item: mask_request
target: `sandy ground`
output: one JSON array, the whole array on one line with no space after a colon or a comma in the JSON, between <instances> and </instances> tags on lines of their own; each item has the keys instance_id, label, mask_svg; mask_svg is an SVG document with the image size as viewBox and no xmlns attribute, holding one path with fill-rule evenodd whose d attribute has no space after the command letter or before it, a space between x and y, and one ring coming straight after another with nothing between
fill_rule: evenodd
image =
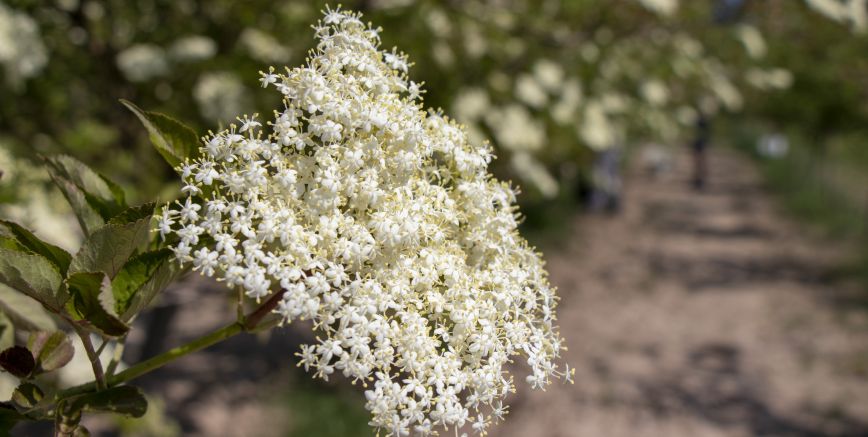
<instances>
[{"instance_id":1,"label":"sandy ground","mask_svg":"<svg viewBox=\"0 0 868 437\"><path fill-rule=\"evenodd\" d=\"M562 247L546 249L552 281L560 288L559 320L569 348L565 360L577 369L575 385L554 384L546 392L533 392L521 381L506 422L492 429L492 437L538 437L868 436L868 317L842 304L848 290L829 279L828 271L835 265L835 251L806 235L777 212L749 163L728 151L714 150L709 188L699 194L688 188L686 156L669 173L653 178L638 173L628 181L623 213L615 216L582 216L574 219L572 237L563 240ZM272 337L258 341L242 336L178 361L138 381L149 392L161 395L188 436L281 436L293 418L285 403L274 402L287 387L285 377L301 338L297 330L276 330ZM160 349L191 339L233 319L233 310L223 292L194 281L169 293L182 304Z\"/></svg>"},{"instance_id":2,"label":"sandy ground","mask_svg":"<svg viewBox=\"0 0 868 437\"><path fill-rule=\"evenodd\" d=\"M492 430L492 437L745 436L868 436L868 322L864 313L850 310L840 303L849 291L827 275L837 255L784 219L762 188L757 173L740 157L719 149L712 155L710 185L700 194L689 188L686 156L672 171L657 178L637 175L629 181L622 213L616 217L578 217L574 224L576 238L559 252L549 252L549 269L563 299L559 311L561 330L569 346L565 361L576 368L576 385L555 384L544 392L531 392L522 382L506 422Z\"/></svg>"}]
</instances>

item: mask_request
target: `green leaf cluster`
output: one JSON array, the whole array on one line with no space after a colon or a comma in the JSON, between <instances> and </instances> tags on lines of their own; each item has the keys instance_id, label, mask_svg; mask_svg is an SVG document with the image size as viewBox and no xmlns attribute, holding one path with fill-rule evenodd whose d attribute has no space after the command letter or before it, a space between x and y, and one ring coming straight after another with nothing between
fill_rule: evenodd
<instances>
[{"instance_id":1,"label":"green leaf cluster","mask_svg":"<svg viewBox=\"0 0 868 437\"><path fill-rule=\"evenodd\" d=\"M22 380L10 402L0 403L0 435L20 420L53 419L59 435L87 435L79 423L82 412L107 412L139 417L147 410L147 402L139 390L128 386L100 388L60 399L45 391L35 377L62 367L72 359L75 350L66 333L57 329L57 321L68 323L81 335L94 334L106 341L123 339L130 330L131 321L153 301L155 297L184 271L172 260L173 252L151 238L152 219L155 211L155 203L129 206L124 191L116 184L69 155L44 157L44 163L52 180L69 203L85 235L84 242L74 254L38 238L32 231L17 223L0 219L0 368ZM198 139L191 129L165 115L143 111L128 101L122 101L144 124L157 151L173 167L198 154ZM26 346L14 344L16 328L30 333Z\"/></svg>"}]
</instances>

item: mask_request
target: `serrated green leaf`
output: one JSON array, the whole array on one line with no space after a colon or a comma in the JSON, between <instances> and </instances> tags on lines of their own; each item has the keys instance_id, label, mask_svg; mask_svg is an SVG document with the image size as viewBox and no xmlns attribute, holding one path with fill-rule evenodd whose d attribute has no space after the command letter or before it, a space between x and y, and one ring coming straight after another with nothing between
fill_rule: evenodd
<instances>
[{"instance_id":1,"label":"serrated green leaf","mask_svg":"<svg viewBox=\"0 0 868 437\"><path fill-rule=\"evenodd\" d=\"M40 303L30 297L3 284L0 284L0 308L11 320L14 325L19 329L26 331L51 331L56 329L56 324L50 315Z\"/></svg>"},{"instance_id":2,"label":"serrated green leaf","mask_svg":"<svg viewBox=\"0 0 868 437\"><path fill-rule=\"evenodd\" d=\"M4 350L14 345L15 338L14 337L14 326L12 322L5 312L0 311L0 350Z\"/></svg>"},{"instance_id":3,"label":"serrated green leaf","mask_svg":"<svg viewBox=\"0 0 868 437\"><path fill-rule=\"evenodd\" d=\"M18 386L13 392L11 401L21 408L25 410L34 408L44 397L44 393L39 387L34 384L25 382Z\"/></svg>"},{"instance_id":4,"label":"serrated green leaf","mask_svg":"<svg viewBox=\"0 0 868 437\"><path fill-rule=\"evenodd\" d=\"M16 345L8 348L0 352L0 367L15 376L20 378L24 378L30 375L35 368L36 364L32 354L26 347Z\"/></svg>"},{"instance_id":5,"label":"serrated green leaf","mask_svg":"<svg viewBox=\"0 0 868 437\"><path fill-rule=\"evenodd\" d=\"M124 194L121 188L106 178L92 170L85 164L67 155L60 155L46 158L47 168L52 179L62 192L72 207L85 233L89 234L101 226L108 220L126 208Z\"/></svg>"},{"instance_id":6,"label":"serrated green leaf","mask_svg":"<svg viewBox=\"0 0 868 437\"><path fill-rule=\"evenodd\" d=\"M87 197L81 189L77 187L74 183L62 177L57 176L49 170L52 179L69 203L85 235L90 233L104 225L105 221L98 210L90 204Z\"/></svg>"},{"instance_id":7,"label":"serrated green leaf","mask_svg":"<svg viewBox=\"0 0 868 437\"><path fill-rule=\"evenodd\" d=\"M62 283L62 277L57 267L43 256L18 250L0 247L0 282L35 299L54 312L60 312L69 297L65 290L61 287Z\"/></svg>"},{"instance_id":8,"label":"serrated green leaf","mask_svg":"<svg viewBox=\"0 0 868 437\"><path fill-rule=\"evenodd\" d=\"M28 339L28 348L34 356L37 366L37 371L43 372L47 372L55 370L64 366L73 358L75 350L66 333L59 331L50 332L44 331L31 333Z\"/></svg>"},{"instance_id":9,"label":"serrated green leaf","mask_svg":"<svg viewBox=\"0 0 868 437\"><path fill-rule=\"evenodd\" d=\"M37 254L41 255L56 265L62 274L65 274L71 261L71 255L61 248L43 241L37 237L29 230L14 222L4 220L0 220L0 235L9 238L14 238L20 245Z\"/></svg>"},{"instance_id":10,"label":"serrated green leaf","mask_svg":"<svg viewBox=\"0 0 868 437\"><path fill-rule=\"evenodd\" d=\"M112 287L116 302L116 309L122 320L129 321L149 304L153 298L181 273L182 268L172 261L173 253L168 249L162 249L143 253L130 259L112 281Z\"/></svg>"},{"instance_id":11,"label":"serrated green leaf","mask_svg":"<svg viewBox=\"0 0 868 437\"><path fill-rule=\"evenodd\" d=\"M156 204L153 202L149 202L144 204L130 207L122 211L109 219L108 224L125 224L130 223L153 216Z\"/></svg>"},{"instance_id":12,"label":"serrated green leaf","mask_svg":"<svg viewBox=\"0 0 868 437\"><path fill-rule=\"evenodd\" d=\"M116 221L112 221L90 234L74 257L70 265L69 273L88 272L104 272L113 278L134 252L148 241L151 214L153 210L152 203L144 206L133 207L117 216L122 218ZM150 213L146 212L150 204Z\"/></svg>"},{"instance_id":13,"label":"serrated green leaf","mask_svg":"<svg viewBox=\"0 0 868 437\"><path fill-rule=\"evenodd\" d=\"M180 122L163 114L145 111L129 101L121 99L121 103L137 116L148 132L150 140L157 151L173 168L184 162L186 158L193 159L199 155L199 139L192 129Z\"/></svg>"},{"instance_id":14,"label":"serrated green leaf","mask_svg":"<svg viewBox=\"0 0 868 437\"><path fill-rule=\"evenodd\" d=\"M122 319L127 321L131 320L138 314L149 306L159 293L180 276L186 272L188 268L182 267L171 258L160 265L149 280L133 295L127 309L122 315Z\"/></svg>"},{"instance_id":15,"label":"serrated green leaf","mask_svg":"<svg viewBox=\"0 0 868 437\"><path fill-rule=\"evenodd\" d=\"M96 392L79 395L67 399L65 403L65 410L70 411L97 412L107 412L124 415L132 417L142 417L147 411L147 401L144 396L138 388L130 386L117 386Z\"/></svg>"},{"instance_id":16,"label":"serrated green leaf","mask_svg":"<svg viewBox=\"0 0 868 437\"><path fill-rule=\"evenodd\" d=\"M111 287L111 282L108 276L103 272L80 272L71 274L66 281L71 298L66 307L68 313L83 326L100 331L104 335L115 337L122 335L129 331L129 326L119 319L115 311L115 303Z\"/></svg>"}]
</instances>

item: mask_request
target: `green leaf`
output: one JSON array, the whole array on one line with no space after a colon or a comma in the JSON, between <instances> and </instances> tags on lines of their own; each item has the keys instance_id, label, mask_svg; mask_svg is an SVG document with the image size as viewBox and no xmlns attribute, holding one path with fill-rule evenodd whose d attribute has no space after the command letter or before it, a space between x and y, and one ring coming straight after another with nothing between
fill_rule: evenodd
<instances>
[{"instance_id":1,"label":"green leaf","mask_svg":"<svg viewBox=\"0 0 868 437\"><path fill-rule=\"evenodd\" d=\"M50 332L43 331L32 333L28 339L28 347L36 361L38 372L47 372L55 370L64 366L73 358L75 350L66 333L59 331Z\"/></svg>"},{"instance_id":2,"label":"green leaf","mask_svg":"<svg viewBox=\"0 0 868 437\"><path fill-rule=\"evenodd\" d=\"M116 303L116 309L122 320L129 321L149 304L156 295L160 292L184 270L172 261L173 253L168 248L140 254L130 259L112 281L112 286Z\"/></svg>"},{"instance_id":3,"label":"green leaf","mask_svg":"<svg viewBox=\"0 0 868 437\"><path fill-rule=\"evenodd\" d=\"M11 436L11 429L20 421L28 420L28 418L17 412L17 411L11 403L3 402L0 405L0 437Z\"/></svg>"},{"instance_id":4,"label":"green leaf","mask_svg":"<svg viewBox=\"0 0 868 437\"><path fill-rule=\"evenodd\" d=\"M65 403L65 410L70 411L99 412L106 412L124 415L132 417L141 417L147 412L147 401L144 396L138 388L130 386L117 386L96 392L79 395L67 399Z\"/></svg>"},{"instance_id":5,"label":"green leaf","mask_svg":"<svg viewBox=\"0 0 868 437\"><path fill-rule=\"evenodd\" d=\"M36 364L32 354L26 347L20 346L13 346L0 352L0 367L15 376L20 378L24 378L29 376L35 368Z\"/></svg>"},{"instance_id":6,"label":"green leaf","mask_svg":"<svg viewBox=\"0 0 868 437\"><path fill-rule=\"evenodd\" d=\"M55 321L39 302L5 285L0 284L0 308L11 320L14 325L20 329L26 331L51 331L56 329Z\"/></svg>"},{"instance_id":7,"label":"green leaf","mask_svg":"<svg viewBox=\"0 0 868 437\"><path fill-rule=\"evenodd\" d=\"M59 269L61 273L66 273L71 260L71 255L61 248L45 242L40 239L27 229L13 222L0 220L0 236L14 239L22 246L31 251L44 257L55 264Z\"/></svg>"},{"instance_id":8,"label":"green leaf","mask_svg":"<svg viewBox=\"0 0 868 437\"><path fill-rule=\"evenodd\" d=\"M121 188L106 178L92 170L85 164L67 155L59 155L52 157L46 158L47 168L52 179L64 195L72 207L85 233L89 234L101 226L108 220L126 208L124 194Z\"/></svg>"},{"instance_id":9,"label":"green leaf","mask_svg":"<svg viewBox=\"0 0 868 437\"><path fill-rule=\"evenodd\" d=\"M0 311L0 350L4 350L8 348L13 346L15 341L14 334L14 326L12 322L5 312Z\"/></svg>"},{"instance_id":10,"label":"green leaf","mask_svg":"<svg viewBox=\"0 0 868 437\"><path fill-rule=\"evenodd\" d=\"M34 408L44 397L44 393L39 387L34 384L25 382L18 386L13 392L11 400L18 406L25 410Z\"/></svg>"},{"instance_id":11,"label":"green leaf","mask_svg":"<svg viewBox=\"0 0 868 437\"><path fill-rule=\"evenodd\" d=\"M73 258L70 266L69 273L88 272L104 272L113 278L126 262L131 255L140 247L147 243L149 236L150 217L153 212L153 204L129 208L111 219L107 224L90 234Z\"/></svg>"},{"instance_id":12,"label":"green leaf","mask_svg":"<svg viewBox=\"0 0 868 437\"><path fill-rule=\"evenodd\" d=\"M155 202L149 202L144 204L127 208L111 218L108 222L110 224L125 224L135 222L145 218L149 219L154 214L155 206L156 206Z\"/></svg>"},{"instance_id":13,"label":"green leaf","mask_svg":"<svg viewBox=\"0 0 868 437\"><path fill-rule=\"evenodd\" d=\"M69 297L65 290L61 287L62 283L62 277L56 266L43 256L19 250L4 247L0 247L0 282L35 299L54 312L60 312Z\"/></svg>"},{"instance_id":14,"label":"green leaf","mask_svg":"<svg viewBox=\"0 0 868 437\"><path fill-rule=\"evenodd\" d=\"M121 103L136 115L147 130L152 144L171 167L175 168L187 159L195 159L199 154L199 139L192 129L180 122L163 114L145 111L129 101L121 99Z\"/></svg>"},{"instance_id":15,"label":"green leaf","mask_svg":"<svg viewBox=\"0 0 868 437\"><path fill-rule=\"evenodd\" d=\"M66 281L69 292L72 297L67 305L67 311L76 321L89 328L98 330L104 335L116 337L123 335L129 330L129 326L119 319L115 311L115 303L111 287L111 282L108 276L103 272L78 272L70 275Z\"/></svg>"}]
</instances>

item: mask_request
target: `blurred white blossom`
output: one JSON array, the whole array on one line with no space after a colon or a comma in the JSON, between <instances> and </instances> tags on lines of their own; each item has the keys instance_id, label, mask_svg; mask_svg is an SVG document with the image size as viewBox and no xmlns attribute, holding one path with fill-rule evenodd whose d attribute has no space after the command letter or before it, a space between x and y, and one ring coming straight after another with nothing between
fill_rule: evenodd
<instances>
[{"instance_id":1,"label":"blurred white blossom","mask_svg":"<svg viewBox=\"0 0 868 437\"><path fill-rule=\"evenodd\" d=\"M566 81L561 90L560 95L560 99L552 106L551 110L552 118L558 123L564 125L576 122L577 112L582 102L582 90L581 83L578 79L574 78Z\"/></svg>"},{"instance_id":2,"label":"blurred white blossom","mask_svg":"<svg viewBox=\"0 0 868 437\"><path fill-rule=\"evenodd\" d=\"M251 106L249 95L245 87L238 77L230 72L210 72L201 75L194 86L193 95L202 115L208 119L215 121L227 122L232 120L237 114L242 112Z\"/></svg>"},{"instance_id":3,"label":"blurred white blossom","mask_svg":"<svg viewBox=\"0 0 868 437\"><path fill-rule=\"evenodd\" d=\"M492 105L490 101L488 93L484 89L478 88L470 88L458 92L453 102L453 108L452 112L459 121L466 123L474 122L481 118L488 112Z\"/></svg>"},{"instance_id":4,"label":"blurred white blossom","mask_svg":"<svg viewBox=\"0 0 868 437\"><path fill-rule=\"evenodd\" d=\"M616 127L607 113L604 106L600 101L595 100L589 102L584 108L584 112L578 130L579 135L588 147L595 150L603 150L615 146L619 138L619 132L616 131Z\"/></svg>"},{"instance_id":5,"label":"blurred white blossom","mask_svg":"<svg viewBox=\"0 0 868 437\"><path fill-rule=\"evenodd\" d=\"M782 68L775 68L765 69L754 67L747 70L745 74L746 80L753 86L761 90L780 90L789 88L792 85L793 77L791 72Z\"/></svg>"},{"instance_id":6,"label":"blurred white blossom","mask_svg":"<svg viewBox=\"0 0 868 437\"><path fill-rule=\"evenodd\" d=\"M165 75L169 70L169 64L167 60L165 51L160 47L153 44L145 43L132 45L119 53L116 58L116 63L118 67L127 79L132 82L142 82Z\"/></svg>"},{"instance_id":7,"label":"blurred white blossom","mask_svg":"<svg viewBox=\"0 0 868 437\"><path fill-rule=\"evenodd\" d=\"M0 2L0 62L3 66L7 82L16 87L20 85L23 80L38 75L48 62L48 54L42 39L39 28L35 20L28 15L10 8L4 4Z\"/></svg>"},{"instance_id":8,"label":"blurred white blossom","mask_svg":"<svg viewBox=\"0 0 868 437\"><path fill-rule=\"evenodd\" d=\"M554 198L558 192L558 185L557 181L547 170L543 164L527 152L519 152L512 155L511 165L522 178L532 183L541 193L546 198Z\"/></svg>"},{"instance_id":9,"label":"blurred white blossom","mask_svg":"<svg viewBox=\"0 0 868 437\"><path fill-rule=\"evenodd\" d=\"M432 57L439 66L443 68L449 68L453 66L455 62L455 56L451 47L445 41L437 41L432 48Z\"/></svg>"},{"instance_id":10,"label":"blurred white blossom","mask_svg":"<svg viewBox=\"0 0 868 437\"><path fill-rule=\"evenodd\" d=\"M678 0L638 0L643 6L655 13L664 16L668 16L672 15L677 11L679 4Z\"/></svg>"},{"instance_id":11,"label":"blurred white blossom","mask_svg":"<svg viewBox=\"0 0 868 437\"><path fill-rule=\"evenodd\" d=\"M563 68L556 62L546 59L541 59L534 64L533 71L534 77L538 83L548 91L552 93L558 92L563 84L565 74Z\"/></svg>"},{"instance_id":12,"label":"blurred white blossom","mask_svg":"<svg viewBox=\"0 0 868 437\"><path fill-rule=\"evenodd\" d=\"M736 34L749 56L755 59L764 58L767 52L767 45L761 33L756 27L746 24L742 24L736 28Z\"/></svg>"},{"instance_id":13,"label":"blurred white blossom","mask_svg":"<svg viewBox=\"0 0 868 437\"><path fill-rule=\"evenodd\" d=\"M291 54L290 49L282 44L270 34L255 28L247 28L241 34L239 38L239 44L251 57L266 64L277 63L283 63L289 61Z\"/></svg>"},{"instance_id":14,"label":"blurred white blossom","mask_svg":"<svg viewBox=\"0 0 868 437\"><path fill-rule=\"evenodd\" d=\"M540 121L534 119L530 113L524 106L517 104L510 104L503 107L489 111L484 119L493 132L498 145L512 151L538 151L543 147L546 139L546 133L544 127Z\"/></svg>"},{"instance_id":15,"label":"blurred white blossom","mask_svg":"<svg viewBox=\"0 0 868 437\"><path fill-rule=\"evenodd\" d=\"M540 109L548 104L548 95L546 91L534 77L534 76L527 74L522 74L516 79L515 86L515 94L516 98L531 107L536 109Z\"/></svg>"},{"instance_id":16,"label":"blurred white blossom","mask_svg":"<svg viewBox=\"0 0 868 437\"><path fill-rule=\"evenodd\" d=\"M194 35L181 38L172 43L169 49L169 57L176 62L195 62L210 59L217 53L217 46L215 41L208 37L199 35Z\"/></svg>"},{"instance_id":17,"label":"blurred white blossom","mask_svg":"<svg viewBox=\"0 0 868 437\"><path fill-rule=\"evenodd\" d=\"M646 81L641 85L640 92L644 100L653 106L662 106L667 103L669 96L669 92L666 84L659 80L652 79Z\"/></svg>"},{"instance_id":18,"label":"blurred white blossom","mask_svg":"<svg viewBox=\"0 0 868 437\"><path fill-rule=\"evenodd\" d=\"M845 23L851 24L855 31L864 32L868 23L868 5L868 1L864 0L805 0L809 6L819 13L833 20Z\"/></svg>"}]
</instances>

